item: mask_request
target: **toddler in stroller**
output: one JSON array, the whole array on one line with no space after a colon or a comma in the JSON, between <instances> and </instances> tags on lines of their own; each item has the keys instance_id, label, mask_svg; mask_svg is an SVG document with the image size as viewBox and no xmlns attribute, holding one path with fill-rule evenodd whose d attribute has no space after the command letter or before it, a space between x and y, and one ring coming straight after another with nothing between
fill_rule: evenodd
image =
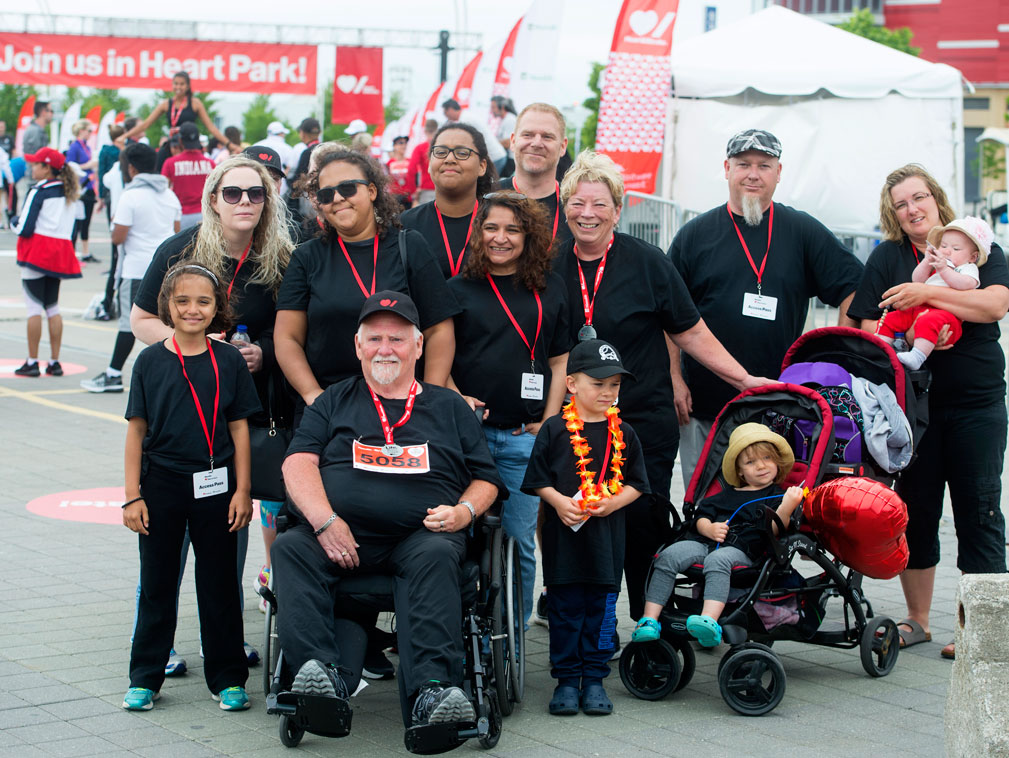
<instances>
[{"instance_id":1,"label":"toddler in stroller","mask_svg":"<svg viewBox=\"0 0 1009 758\"><path fill-rule=\"evenodd\" d=\"M655 559L645 595L644 616L638 621L632 636L633 643L660 639L659 617L674 589L677 575L694 564L703 562L704 595L701 613L688 616L685 629L704 647L714 647L722 641L722 630L718 621L729 596L731 571L734 567L754 565L766 552L765 508L778 501L776 512L782 523L787 523L804 496L802 488L792 485L783 494L779 486L794 466L794 455L785 439L761 423L743 423L733 430L722 464L723 476L732 489L723 490L699 503L691 531L682 539L665 548ZM771 527L777 537L777 523Z\"/></svg>"}]
</instances>

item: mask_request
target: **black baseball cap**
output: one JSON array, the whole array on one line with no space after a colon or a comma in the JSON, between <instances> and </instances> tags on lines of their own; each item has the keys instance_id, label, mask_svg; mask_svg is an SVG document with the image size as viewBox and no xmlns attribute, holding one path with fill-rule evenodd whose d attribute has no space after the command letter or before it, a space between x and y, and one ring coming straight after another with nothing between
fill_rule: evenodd
<instances>
[{"instance_id":1,"label":"black baseball cap","mask_svg":"<svg viewBox=\"0 0 1009 758\"><path fill-rule=\"evenodd\" d=\"M185 122L179 128L179 137L183 147L186 149L196 149L201 148L200 135L197 126L191 122Z\"/></svg>"},{"instance_id":2,"label":"black baseball cap","mask_svg":"<svg viewBox=\"0 0 1009 758\"><path fill-rule=\"evenodd\" d=\"M309 117L304 119L298 126L298 130L304 132L311 134L315 134L321 132L321 127L319 121L313 117Z\"/></svg>"},{"instance_id":3,"label":"black baseball cap","mask_svg":"<svg viewBox=\"0 0 1009 758\"><path fill-rule=\"evenodd\" d=\"M283 166L279 154L271 148L260 145L254 145L246 148L242 153L265 166L270 172L279 178L284 178Z\"/></svg>"},{"instance_id":4,"label":"black baseball cap","mask_svg":"<svg viewBox=\"0 0 1009 758\"><path fill-rule=\"evenodd\" d=\"M583 373L593 378L601 379L620 374L624 374L633 378L633 374L625 369L615 348L610 344L602 340L595 339L580 342L572 348L569 354L566 371L567 374Z\"/></svg>"},{"instance_id":5,"label":"black baseball cap","mask_svg":"<svg viewBox=\"0 0 1009 758\"><path fill-rule=\"evenodd\" d=\"M367 317L379 312L392 312L419 328L419 315L415 304L409 296L399 292L390 290L384 290L371 295L365 302L361 310L358 322L359 326Z\"/></svg>"}]
</instances>

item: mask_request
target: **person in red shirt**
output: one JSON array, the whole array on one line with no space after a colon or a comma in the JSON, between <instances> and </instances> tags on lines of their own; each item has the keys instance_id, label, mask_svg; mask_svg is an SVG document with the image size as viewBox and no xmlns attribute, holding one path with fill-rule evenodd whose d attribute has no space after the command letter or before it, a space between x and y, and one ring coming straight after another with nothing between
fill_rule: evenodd
<instances>
[{"instance_id":1,"label":"person in red shirt","mask_svg":"<svg viewBox=\"0 0 1009 758\"><path fill-rule=\"evenodd\" d=\"M404 210L409 209L412 204L412 196L416 188L416 175L410 173L410 161L406 156L406 148L410 138L406 136L396 136L393 141L393 150L390 158L385 164L387 172L390 178L389 187L390 191L402 205Z\"/></svg>"},{"instance_id":2,"label":"person in red shirt","mask_svg":"<svg viewBox=\"0 0 1009 758\"><path fill-rule=\"evenodd\" d=\"M438 128L438 121L429 118L424 125L426 141L418 145L411 155L408 172L409 176L415 180L419 173L419 186L413 205L417 205L434 200L435 192L434 183L429 174L428 157L430 143Z\"/></svg>"},{"instance_id":3,"label":"person in red shirt","mask_svg":"<svg viewBox=\"0 0 1009 758\"><path fill-rule=\"evenodd\" d=\"M162 167L161 172L168 180L182 207L181 229L185 229L200 223L202 219L202 196L206 178L214 168L214 164L202 150L197 127L192 123L183 123L179 131L183 151L166 160Z\"/></svg>"}]
</instances>

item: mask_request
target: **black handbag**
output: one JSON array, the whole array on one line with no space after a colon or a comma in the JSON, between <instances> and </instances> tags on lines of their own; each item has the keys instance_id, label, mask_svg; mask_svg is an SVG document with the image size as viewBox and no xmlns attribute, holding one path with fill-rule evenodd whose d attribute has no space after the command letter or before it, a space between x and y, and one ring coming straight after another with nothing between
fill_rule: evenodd
<instances>
[{"instance_id":1,"label":"black handbag","mask_svg":"<svg viewBox=\"0 0 1009 758\"><path fill-rule=\"evenodd\" d=\"M281 468L292 437L292 430L284 427L278 427L275 422L274 384L271 378L267 385L269 426L265 427L249 427L251 454L251 497L255 499L281 502L285 500L286 494Z\"/></svg>"}]
</instances>

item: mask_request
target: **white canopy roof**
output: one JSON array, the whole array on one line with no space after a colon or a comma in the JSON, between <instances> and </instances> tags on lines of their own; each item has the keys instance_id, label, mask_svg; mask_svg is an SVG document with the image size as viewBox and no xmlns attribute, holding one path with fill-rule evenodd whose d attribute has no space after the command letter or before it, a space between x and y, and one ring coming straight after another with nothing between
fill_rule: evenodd
<instances>
[{"instance_id":1,"label":"white canopy roof","mask_svg":"<svg viewBox=\"0 0 1009 758\"><path fill-rule=\"evenodd\" d=\"M771 6L737 22L673 45L672 67L677 97L725 97L737 95L749 88L771 95L811 95L822 89L843 98L881 98L892 92L915 98L945 98L961 96L961 73L950 66L928 62L812 19L779 6Z\"/></svg>"}]
</instances>

